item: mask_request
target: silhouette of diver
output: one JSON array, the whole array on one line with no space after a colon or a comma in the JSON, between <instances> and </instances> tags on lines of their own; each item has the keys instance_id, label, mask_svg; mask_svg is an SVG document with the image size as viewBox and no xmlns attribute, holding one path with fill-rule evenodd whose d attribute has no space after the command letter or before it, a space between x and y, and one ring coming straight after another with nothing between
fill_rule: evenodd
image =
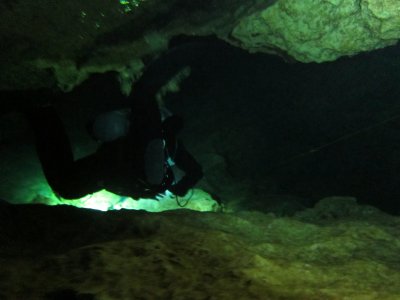
<instances>
[{"instance_id":1,"label":"silhouette of diver","mask_svg":"<svg viewBox=\"0 0 400 300\"><path fill-rule=\"evenodd\" d=\"M95 153L80 159L74 160L71 146L63 125L54 108L50 106L36 109L28 115L34 131L36 148L46 179L53 190L57 195L66 199L76 199L103 189L107 190L122 196L151 198L168 190L173 194L183 197L187 192L202 176L201 167L185 148L181 141L177 139L177 134L183 125L180 117L172 116L162 122L158 132L150 124L147 118L134 117L135 123L131 125L127 135L114 140L102 143ZM178 166L185 174L177 183L172 168Z\"/></svg>"},{"instance_id":2,"label":"silhouette of diver","mask_svg":"<svg viewBox=\"0 0 400 300\"><path fill-rule=\"evenodd\" d=\"M127 196L135 198L143 197L150 198L167 191L179 196L183 196L200 180L203 175L201 167L185 148L177 136L183 125L182 119L177 116L171 116L162 121L160 111L155 98L157 92L180 68L195 64L203 64L210 58L203 55L204 44L193 43L180 50L173 49L159 59L149 65L141 77L135 84L133 91L128 98L131 112L126 135L110 141L104 142L95 153L80 159L74 160L71 146L63 125L54 108L50 106L35 108L30 111L28 118L35 134L37 152L47 181L56 194L66 199L76 199L103 189L107 190L122 196ZM171 166L174 164L186 174L177 182L174 178Z\"/></svg>"}]
</instances>

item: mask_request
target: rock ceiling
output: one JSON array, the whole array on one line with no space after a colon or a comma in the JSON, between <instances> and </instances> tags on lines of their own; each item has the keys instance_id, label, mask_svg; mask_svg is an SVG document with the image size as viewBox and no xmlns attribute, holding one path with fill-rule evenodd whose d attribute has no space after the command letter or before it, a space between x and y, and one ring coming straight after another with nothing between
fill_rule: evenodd
<instances>
[{"instance_id":1,"label":"rock ceiling","mask_svg":"<svg viewBox=\"0 0 400 300\"><path fill-rule=\"evenodd\" d=\"M148 0L80 1L76 0L57 2L39 1L3 1L0 5L0 58L1 62L0 89L14 89L35 88L57 84L64 90L72 89L90 74L112 70L120 71L128 65L139 71L142 66L144 58L153 56L166 49L169 39L180 34L192 36L214 35L232 44L254 52L275 53L302 62L323 62L395 44L400 36L400 8L395 0L358 0L354 1L334 0L245 0L222 0L194 1L174 0L166 1Z\"/></svg>"}]
</instances>

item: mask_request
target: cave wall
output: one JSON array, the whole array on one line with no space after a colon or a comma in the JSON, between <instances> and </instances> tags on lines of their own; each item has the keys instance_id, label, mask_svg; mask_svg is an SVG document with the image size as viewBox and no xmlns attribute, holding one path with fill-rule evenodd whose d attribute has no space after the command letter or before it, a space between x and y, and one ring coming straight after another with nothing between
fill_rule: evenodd
<instances>
[{"instance_id":1,"label":"cave wall","mask_svg":"<svg viewBox=\"0 0 400 300\"><path fill-rule=\"evenodd\" d=\"M146 62L166 49L171 38L178 35L201 36L212 35L251 52L275 53L288 59L304 62L323 62L395 44L399 37L399 9L396 1L315 1L259 0L189 1L178 0L160 1L155 0L139 1L103 1L95 0L85 3L75 0L56 4L41 0L33 2L21 1L3 1L0 5L0 62L0 89L23 89L56 86L66 91L79 84L91 74L113 70L123 73L128 67L137 77Z\"/></svg>"},{"instance_id":2,"label":"cave wall","mask_svg":"<svg viewBox=\"0 0 400 300\"><path fill-rule=\"evenodd\" d=\"M236 38L244 48L254 51L262 51L269 48L277 49L302 62L319 62L332 61L343 56L350 56L363 51L367 51L381 48L395 44L399 40L400 18L400 9L397 1L386 1L372 0L354 1L332 0L279 0L274 5L263 10L259 10L241 19L232 32L232 37Z\"/></svg>"},{"instance_id":3,"label":"cave wall","mask_svg":"<svg viewBox=\"0 0 400 300\"><path fill-rule=\"evenodd\" d=\"M70 90L93 73L101 73L112 70L122 72L128 65L136 72L140 72L143 62L165 50L171 37L179 34L196 35L215 34L219 36L227 36L234 20L252 9L252 5L257 1L189 1L176 0L164 1L149 0L145 1L125 1L134 4L129 10L117 1L99 1L95 0L87 4L77 0L59 3L49 3L45 1L28 2L24 1L2 2L0 6L0 37L2 44L0 51L1 66L0 89L22 89L52 86L56 84L63 90ZM268 0L263 6L268 5Z\"/></svg>"}]
</instances>

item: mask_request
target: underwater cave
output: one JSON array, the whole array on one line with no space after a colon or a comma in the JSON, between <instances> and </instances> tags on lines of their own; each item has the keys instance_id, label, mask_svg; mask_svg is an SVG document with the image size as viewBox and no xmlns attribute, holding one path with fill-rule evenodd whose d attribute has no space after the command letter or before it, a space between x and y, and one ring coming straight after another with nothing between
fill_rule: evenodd
<instances>
[{"instance_id":1,"label":"underwater cave","mask_svg":"<svg viewBox=\"0 0 400 300\"><path fill-rule=\"evenodd\" d=\"M400 299L400 262L399 258L400 194L398 179L400 160L399 52L399 11L396 3L371 0L356 4L337 1L287 0L248 1L236 0L184 1L134 0L85 3L73 0L55 5L39 1L35 4L20 1L0 3L0 299L177 299L261 299L331 300ZM59 117L75 160L86 157L111 143L93 139L98 117L113 111L125 117L133 114L134 108L127 99L150 96L157 100L161 117L170 112L183 117L184 125L180 138L202 169L202 178L183 195L138 197L103 188L74 199L62 198L50 185L29 113L33 110L51 107ZM109 164L105 169L115 181L130 181L125 169ZM129 152L123 147L124 152L105 152L110 162L119 161L120 154ZM46 149L49 156L54 155L56 140L48 137ZM134 130L128 118L128 134ZM90 178L81 176L76 185ZM165 139L161 147L169 148Z\"/></svg>"},{"instance_id":2,"label":"underwater cave","mask_svg":"<svg viewBox=\"0 0 400 300\"><path fill-rule=\"evenodd\" d=\"M373 205L391 214L398 214L400 208L396 174L399 167L397 156L398 146L396 133L400 116L396 105L399 93L396 58L397 46L321 64L289 63L278 57L264 54L252 54L212 38L181 38L172 41L173 47L185 49L187 43L203 45L197 49L188 47L189 51L202 52L186 56L202 56L190 66L190 75L180 83L178 92L168 93L163 97L167 107L185 117L186 125L182 138L194 151L206 168L206 176L200 186L233 209L254 209L286 215L304 207L311 207L320 199L331 196L349 196L357 198L359 202ZM31 161L36 159L28 144L33 142L29 129L18 110L23 109L25 100L19 100L18 104L2 114L2 151L3 163L2 198L15 203L25 203L31 201L45 201L48 194L44 177L40 179L40 166ZM68 128L77 157L93 152L96 146L84 126L98 112L113 108L113 102L121 101L121 93L116 72L91 77L74 90L54 101ZM286 200L276 203L279 196ZM184 57L178 64L185 65ZM29 103L37 96L33 93ZM240 200L235 203L235 194ZM27 185L28 181L37 185Z\"/></svg>"}]
</instances>

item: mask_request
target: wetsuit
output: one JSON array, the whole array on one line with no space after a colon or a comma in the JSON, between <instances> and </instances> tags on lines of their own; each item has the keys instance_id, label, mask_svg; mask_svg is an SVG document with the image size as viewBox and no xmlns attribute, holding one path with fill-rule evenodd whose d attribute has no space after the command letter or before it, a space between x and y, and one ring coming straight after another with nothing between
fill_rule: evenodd
<instances>
[{"instance_id":1,"label":"wetsuit","mask_svg":"<svg viewBox=\"0 0 400 300\"><path fill-rule=\"evenodd\" d=\"M69 140L62 123L52 107L46 107L30 111L28 117L35 133L37 150L48 183L58 195L68 199L76 199L104 188L121 195L135 197L151 197L168 189L178 195L182 195L202 177L202 171L200 166L178 140L172 143L163 137L161 118L154 96L164 84L184 66L203 65L211 59L221 59L221 56L216 56L214 50L220 50L220 45L211 45L199 43L193 43L173 49L149 65L140 79L135 83L133 91L129 98L129 105L132 110L129 135L114 141L105 143L93 154L78 160L74 160ZM174 153L175 164L187 174L178 182L166 181L168 173L163 164L167 157L160 148L164 139L166 144L169 153ZM153 168L147 168L148 162L153 159L158 161ZM162 168L158 176L152 169ZM205 49L213 55L204 56Z\"/></svg>"},{"instance_id":2,"label":"wetsuit","mask_svg":"<svg viewBox=\"0 0 400 300\"><path fill-rule=\"evenodd\" d=\"M120 195L136 198L143 197L152 197L168 189L178 195L183 196L202 176L201 167L186 149L180 141L164 138L162 130L153 132L153 128L133 127L128 135L111 142L103 143L95 153L80 159L74 160L71 146L63 125L53 107L46 107L37 109L29 114L29 118L36 137L36 148L46 179L56 194L67 199L76 199L100 190L105 189ZM149 154L148 144L156 140L161 140L163 147L165 142L165 147L160 148L162 161L155 163L154 154ZM169 157L185 174L177 183L167 163ZM152 171L156 170L161 176L158 182L152 182L149 178L150 174L146 173L146 165ZM134 125L138 126L138 120Z\"/></svg>"}]
</instances>

